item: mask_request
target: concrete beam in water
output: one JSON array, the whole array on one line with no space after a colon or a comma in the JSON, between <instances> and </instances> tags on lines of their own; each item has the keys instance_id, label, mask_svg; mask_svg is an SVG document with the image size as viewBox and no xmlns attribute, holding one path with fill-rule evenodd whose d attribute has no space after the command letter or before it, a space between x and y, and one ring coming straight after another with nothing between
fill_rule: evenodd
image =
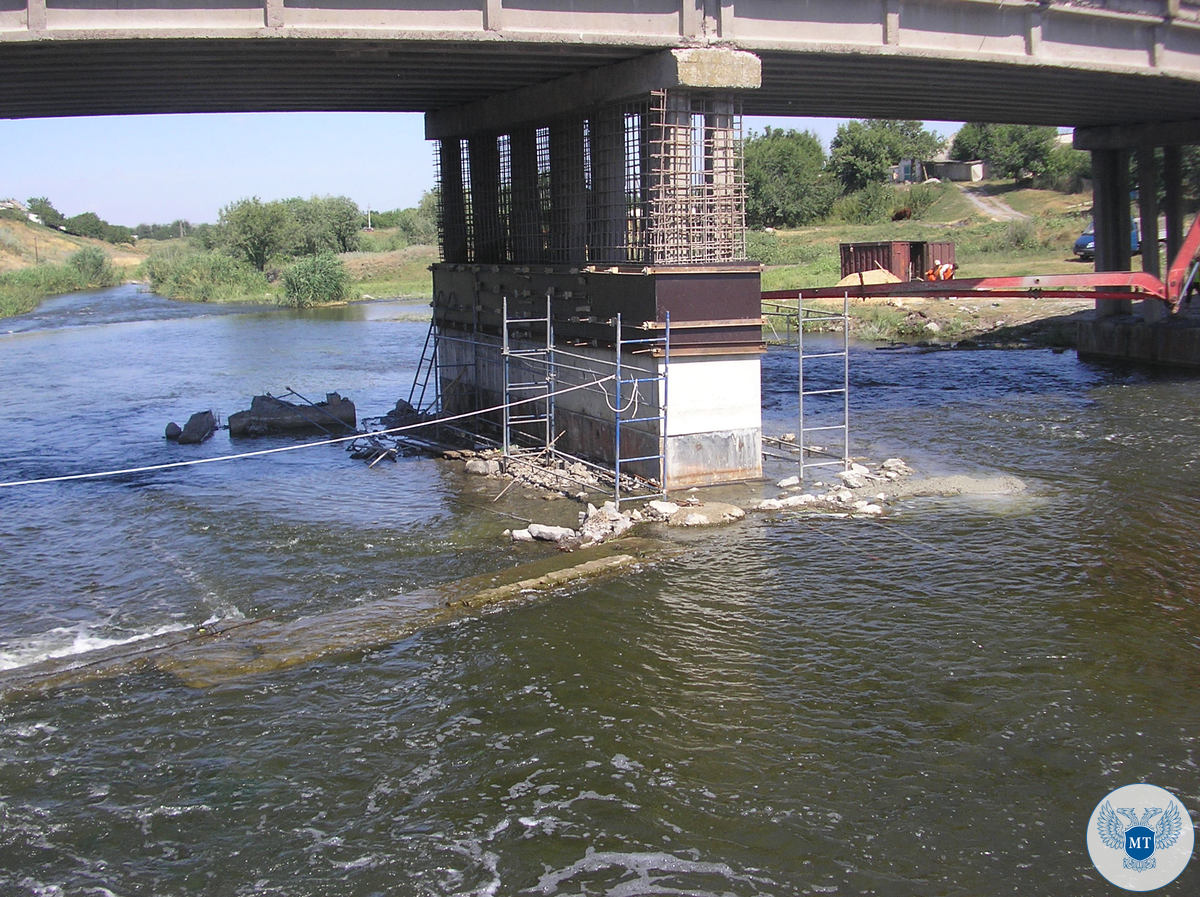
<instances>
[{"instance_id":1,"label":"concrete beam in water","mask_svg":"<svg viewBox=\"0 0 1200 897\"><path fill-rule=\"evenodd\" d=\"M494 573L480 575L349 608L293 621L260 618L189 632L179 632L64 658L57 658L0 673L0 702L43 694L62 688L153 670L171 675L189 687L204 688L245 677L284 670L326 659L361 653L390 645L418 631L479 614L484 611L583 580L619 573L663 556L668 544L649 539L622 539L570 554L561 554Z\"/></svg>"}]
</instances>

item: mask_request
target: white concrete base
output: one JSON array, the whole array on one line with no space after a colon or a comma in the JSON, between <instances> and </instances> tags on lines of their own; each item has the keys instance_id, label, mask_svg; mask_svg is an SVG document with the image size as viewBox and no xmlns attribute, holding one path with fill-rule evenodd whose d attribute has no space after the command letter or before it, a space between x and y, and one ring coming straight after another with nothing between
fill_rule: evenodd
<instances>
[{"instance_id":1,"label":"white concrete base","mask_svg":"<svg viewBox=\"0 0 1200 897\"><path fill-rule=\"evenodd\" d=\"M616 356L614 349L562 346L553 352L553 380L556 390L585 385L554 399L554 433L556 449L610 466L617 456L617 407L622 408L621 420L643 419L620 426L621 458L652 456L656 458L623 469L651 479L659 478L657 455L664 454L667 490L751 479L761 476L761 378L759 354L685 356L665 361L627 352L622 359L623 377L643 379L643 383L623 385L619 397L615 386ZM459 413L502 404L504 392L503 360L498 338L483 336L472 342L464 338L439 340L440 385L446 413ZM510 361L510 382L544 380L548 369L543 357L535 360L514 357ZM539 402L515 413L542 413L545 403ZM511 348L522 350L544 348L534 343L512 344ZM658 420L665 401L666 433L662 433ZM513 400L532 393L512 391ZM493 413L488 419L498 424L501 416ZM543 429L534 438L545 438Z\"/></svg>"}]
</instances>

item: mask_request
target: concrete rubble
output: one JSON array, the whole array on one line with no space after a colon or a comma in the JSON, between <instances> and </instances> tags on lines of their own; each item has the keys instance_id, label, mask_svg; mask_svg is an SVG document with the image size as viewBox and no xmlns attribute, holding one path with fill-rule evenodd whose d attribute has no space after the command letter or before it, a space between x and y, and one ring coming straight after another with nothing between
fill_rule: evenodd
<instances>
[{"instance_id":1,"label":"concrete rubble","mask_svg":"<svg viewBox=\"0 0 1200 897\"><path fill-rule=\"evenodd\" d=\"M505 459L500 451L449 450L442 453L443 459L465 461L465 473L480 476L508 479L542 492L545 498L568 497L583 501L593 492L609 491L610 486L599 479L591 468L581 462L559 459L512 457Z\"/></svg>"},{"instance_id":2,"label":"concrete rubble","mask_svg":"<svg viewBox=\"0 0 1200 897\"><path fill-rule=\"evenodd\" d=\"M168 424L165 431L166 439L183 444L199 444L208 439L217 428L217 422L214 413L210 410L192 413L185 425L181 428L173 421Z\"/></svg>"},{"instance_id":3,"label":"concrete rubble","mask_svg":"<svg viewBox=\"0 0 1200 897\"><path fill-rule=\"evenodd\" d=\"M884 514L887 501L903 497L1013 494L1024 490L1024 483L1013 477L974 477L958 475L915 478L913 468L900 458L889 458L872 467L856 462L833 475L833 483L817 483L820 490L804 491L799 476L789 476L776 482L782 494L759 501L752 509L766 512L798 509L804 513L843 517L877 517ZM678 501L655 499L621 511L612 500L597 506L589 502L579 513L577 528L532 523L521 529L504 530L504 535L516 542L549 542L567 550L599 544L623 535L640 523L657 523L673 527L715 526L743 519L747 512L737 505L689 496ZM464 462L467 474L507 479L544 491L546 497L568 496L585 503L589 495L587 488L577 491L580 481L589 484L592 493L605 487L585 465L555 459L550 466L539 466L535 459L504 459L500 452L447 451L443 457Z\"/></svg>"},{"instance_id":4,"label":"concrete rubble","mask_svg":"<svg viewBox=\"0 0 1200 897\"><path fill-rule=\"evenodd\" d=\"M356 410L353 402L334 392L328 393L324 401L311 404L296 404L268 395L259 395L252 398L250 409L236 412L228 417L230 437L253 437L286 434L342 434L355 432L357 424Z\"/></svg>"}]
</instances>

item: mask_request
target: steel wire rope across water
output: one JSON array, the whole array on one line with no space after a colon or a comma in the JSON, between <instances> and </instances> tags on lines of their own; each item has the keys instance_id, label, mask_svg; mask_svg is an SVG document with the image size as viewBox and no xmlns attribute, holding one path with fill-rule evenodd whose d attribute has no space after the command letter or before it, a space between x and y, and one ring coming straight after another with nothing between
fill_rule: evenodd
<instances>
[{"instance_id":1,"label":"steel wire rope across water","mask_svg":"<svg viewBox=\"0 0 1200 897\"><path fill-rule=\"evenodd\" d=\"M221 456L114 470L0 482L0 488L44 484L74 480L93 479L185 467L208 463L237 460L342 443L369 436L378 436L399 433L491 413L513 407L601 385L616 378L614 374L588 382L568 387L549 394L515 401L424 422L294 445Z\"/></svg>"}]
</instances>

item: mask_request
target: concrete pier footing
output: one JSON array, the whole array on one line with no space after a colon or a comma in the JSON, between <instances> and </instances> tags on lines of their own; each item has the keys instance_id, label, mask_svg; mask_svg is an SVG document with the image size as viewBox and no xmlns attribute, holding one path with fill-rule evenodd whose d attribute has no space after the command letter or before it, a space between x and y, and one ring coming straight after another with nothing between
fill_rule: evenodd
<instances>
[{"instance_id":1,"label":"concrete pier footing","mask_svg":"<svg viewBox=\"0 0 1200 897\"><path fill-rule=\"evenodd\" d=\"M1080 358L1100 360L1123 361L1161 366L1200 370L1200 318L1178 315L1167 319L1148 321L1141 317L1132 315L1115 315L1083 321L1079 324L1077 350Z\"/></svg>"},{"instance_id":2,"label":"concrete pier footing","mask_svg":"<svg viewBox=\"0 0 1200 897\"><path fill-rule=\"evenodd\" d=\"M653 267L618 269L441 264L434 266L439 385L443 411L454 414L495 407L539 392L525 387L505 389L504 312L517 323L509 327L508 383L548 383L543 392L558 391L551 413L541 401L521 410L537 418L552 413L551 433L542 422L517 428L533 446L548 438L556 450L611 466L619 457L650 459L621 467L623 471L654 480L664 477L668 490L737 481L761 476L761 327L758 266L742 264L698 272L695 268ZM493 435L498 434L503 414L494 411L487 419ZM544 322L549 313L554 340L547 342ZM623 322L620 349L614 320L620 315ZM613 379L619 373L624 383L619 392Z\"/></svg>"}]
</instances>

